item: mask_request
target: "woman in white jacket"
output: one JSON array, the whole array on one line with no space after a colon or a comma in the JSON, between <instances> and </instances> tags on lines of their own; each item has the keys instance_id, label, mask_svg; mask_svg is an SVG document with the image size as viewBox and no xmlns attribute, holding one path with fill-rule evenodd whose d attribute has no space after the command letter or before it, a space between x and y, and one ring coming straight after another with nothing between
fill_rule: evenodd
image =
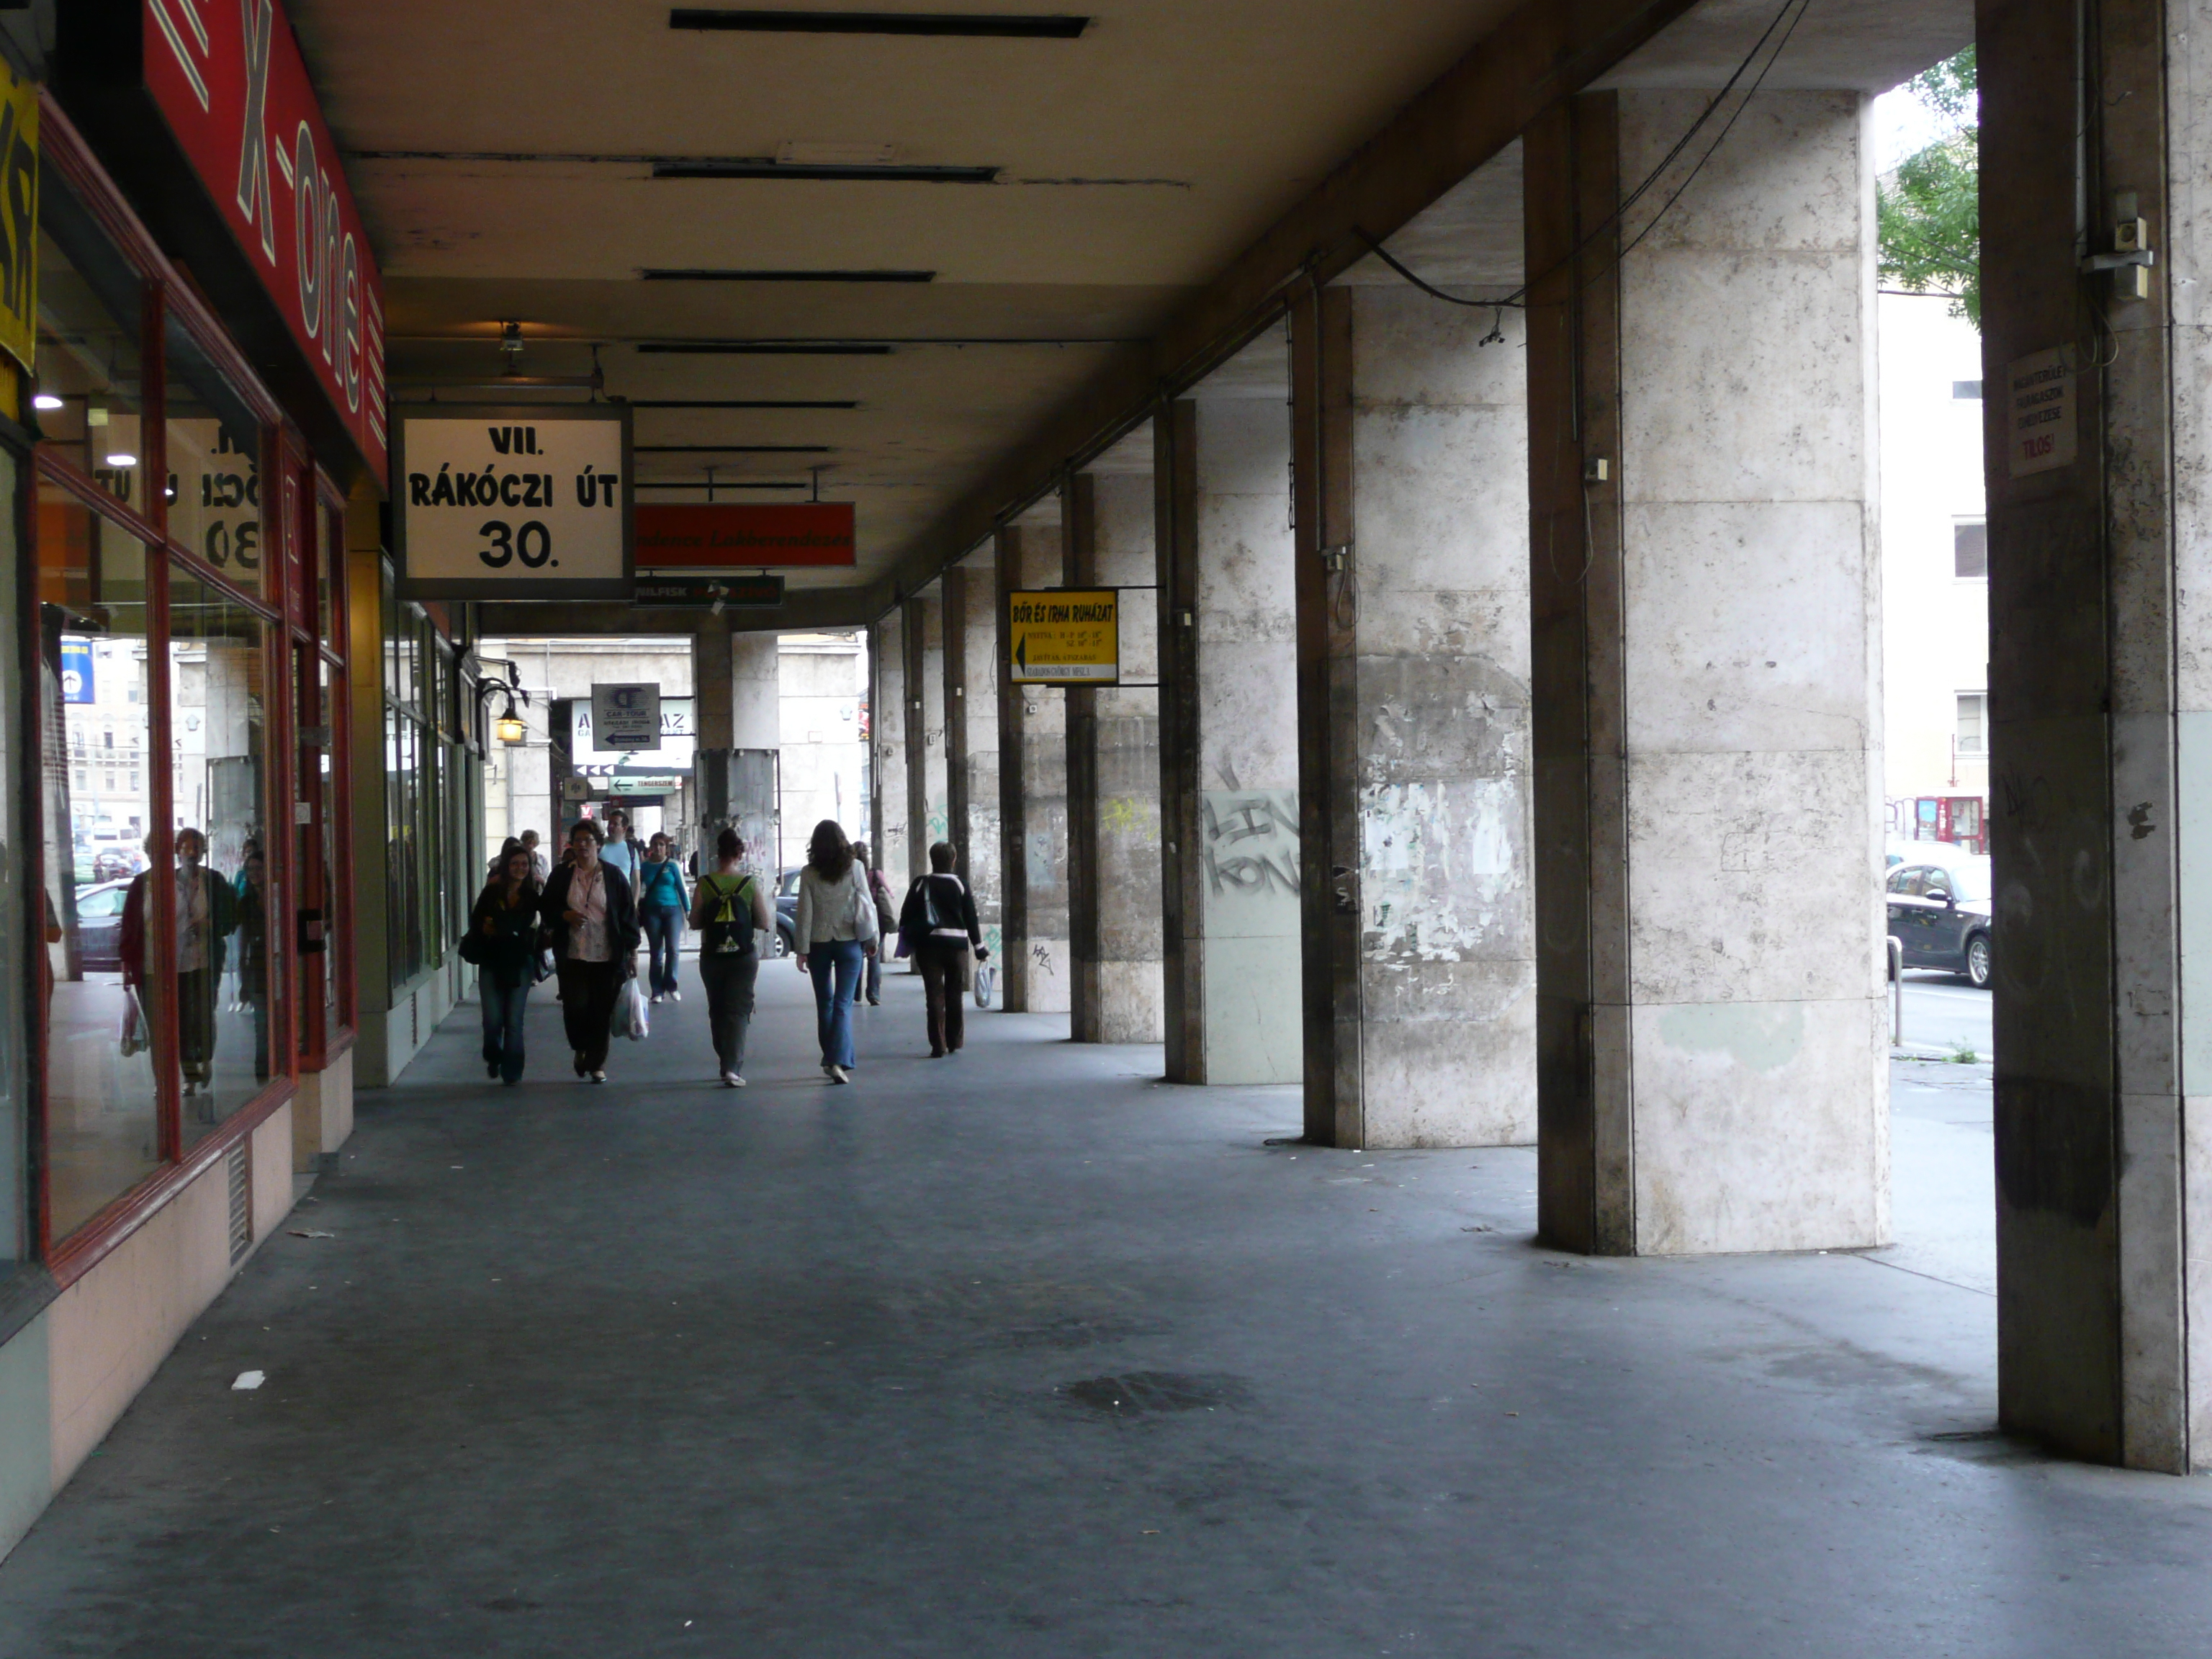
<instances>
[{"instance_id":1,"label":"woman in white jacket","mask_svg":"<svg viewBox=\"0 0 2212 1659\"><path fill-rule=\"evenodd\" d=\"M865 872L837 822L825 819L817 823L811 837L808 862L800 873L794 928L800 970L811 976L817 1010L817 1028L823 1073L834 1084L846 1084L855 1064L851 1010L865 960L877 952L878 929L875 902L866 889Z\"/></svg>"}]
</instances>

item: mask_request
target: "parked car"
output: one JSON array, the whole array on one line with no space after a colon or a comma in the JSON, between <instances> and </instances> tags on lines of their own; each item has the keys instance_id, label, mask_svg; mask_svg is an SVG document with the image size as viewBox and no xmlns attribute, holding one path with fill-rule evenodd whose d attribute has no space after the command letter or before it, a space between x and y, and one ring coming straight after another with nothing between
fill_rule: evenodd
<instances>
[{"instance_id":1,"label":"parked car","mask_svg":"<svg viewBox=\"0 0 2212 1659\"><path fill-rule=\"evenodd\" d=\"M120 921L130 884L127 880L114 880L77 889L75 900L82 969L85 971L120 972L119 951Z\"/></svg>"},{"instance_id":2,"label":"parked car","mask_svg":"<svg viewBox=\"0 0 2212 1659\"><path fill-rule=\"evenodd\" d=\"M1975 855L1954 865L1923 861L1903 863L1890 870L1887 882L1889 933L1901 942L1903 967L1947 969L1985 989L1990 982L1992 893L1990 859Z\"/></svg>"},{"instance_id":3,"label":"parked car","mask_svg":"<svg viewBox=\"0 0 2212 1659\"><path fill-rule=\"evenodd\" d=\"M1907 840L1892 836L1886 842L1886 866L1892 870L1901 864L1929 864L1954 868L1978 856L1968 848L1952 842Z\"/></svg>"},{"instance_id":4,"label":"parked car","mask_svg":"<svg viewBox=\"0 0 2212 1659\"><path fill-rule=\"evenodd\" d=\"M774 906L776 922L773 954L780 957L792 955L797 950L795 921L799 884L802 866L795 866L781 871L774 896Z\"/></svg>"}]
</instances>

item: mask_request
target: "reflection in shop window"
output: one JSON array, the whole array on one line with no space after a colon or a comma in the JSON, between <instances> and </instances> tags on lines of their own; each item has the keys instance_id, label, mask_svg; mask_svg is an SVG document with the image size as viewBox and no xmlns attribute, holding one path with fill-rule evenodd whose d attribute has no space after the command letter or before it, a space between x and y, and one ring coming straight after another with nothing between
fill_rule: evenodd
<instances>
[{"instance_id":1,"label":"reflection in shop window","mask_svg":"<svg viewBox=\"0 0 2212 1659\"><path fill-rule=\"evenodd\" d=\"M27 1115L27 999L30 993L29 958L37 950L24 910L32 863L26 838L25 774L19 734L24 730L19 617L12 598L19 590L20 553L12 514L0 528L0 593L9 596L0 605L0 1279L28 1258L32 1246L28 1173L26 1165ZM0 499L15 501L21 465L15 451L0 448Z\"/></svg>"},{"instance_id":2,"label":"reflection in shop window","mask_svg":"<svg viewBox=\"0 0 2212 1659\"><path fill-rule=\"evenodd\" d=\"M270 668L263 619L242 604L176 568L171 576L169 659L173 781L172 854L176 877L178 1061L182 1080L184 1142L188 1146L247 1103L283 1065L271 1052L271 952L275 941L264 782Z\"/></svg>"},{"instance_id":3,"label":"reflection in shop window","mask_svg":"<svg viewBox=\"0 0 2212 1659\"><path fill-rule=\"evenodd\" d=\"M143 688L147 674L147 556L143 545L52 484L41 484L34 513L41 661L38 678L46 832L44 852L48 1034L46 1105L51 1234L58 1240L158 1168L161 1152L151 1036L159 1030L165 978L147 969L161 960L165 924L158 906L144 903L151 848L160 848L146 792L119 787L113 768L89 767L90 784L77 785L68 756L95 749L138 761L143 785L149 734Z\"/></svg>"},{"instance_id":4,"label":"reflection in shop window","mask_svg":"<svg viewBox=\"0 0 2212 1659\"><path fill-rule=\"evenodd\" d=\"M101 234L67 186L49 170L40 182L37 374L33 404L43 451L63 459L119 502L143 514L148 511L143 484L141 411L143 388L140 338L143 289L137 274Z\"/></svg>"},{"instance_id":5,"label":"reflection in shop window","mask_svg":"<svg viewBox=\"0 0 2212 1659\"><path fill-rule=\"evenodd\" d=\"M167 407L168 536L249 593L265 592L258 470L261 429L188 332L173 319L167 327Z\"/></svg>"}]
</instances>

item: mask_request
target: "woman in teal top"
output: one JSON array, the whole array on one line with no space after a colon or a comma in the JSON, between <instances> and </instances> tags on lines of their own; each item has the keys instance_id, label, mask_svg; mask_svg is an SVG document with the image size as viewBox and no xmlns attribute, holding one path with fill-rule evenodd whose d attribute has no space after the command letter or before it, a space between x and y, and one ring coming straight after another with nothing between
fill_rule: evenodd
<instances>
[{"instance_id":1,"label":"woman in teal top","mask_svg":"<svg viewBox=\"0 0 2212 1659\"><path fill-rule=\"evenodd\" d=\"M637 910L650 947L649 986L653 1001L681 1000L678 977L679 948L690 901L670 838L665 834L654 834L640 868L636 888Z\"/></svg>"}]
</instances>

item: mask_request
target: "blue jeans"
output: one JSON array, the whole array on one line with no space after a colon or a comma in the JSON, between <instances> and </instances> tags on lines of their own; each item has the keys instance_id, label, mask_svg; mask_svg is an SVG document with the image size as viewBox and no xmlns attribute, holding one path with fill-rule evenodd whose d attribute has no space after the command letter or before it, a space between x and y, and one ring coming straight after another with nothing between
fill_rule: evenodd
<instances>
[{"instance_id":1,"label":"blue jeans","mask_svg":"<svg viewBox=\"0 0 2212 1659\"><path fill-rule=\"evenodd\" d=\"M483 1030L483 1058L487 1065L499 1064L502 1080L512 1085L521 1078L525 1063L524 1030L531 981L526 978L510 988L501 985L489 969L479 969L479 990Z\"/></svg>"},{"instance_id":2,"label":"blue jeans","mask_svg":"<svg viewBox=\"0 0 2212 1659\"><path fill-rule=\"evenodd\" d=\"M680 941L685 927L685 913L674 906L655 906L641 908L640 916L649 949L648 994L660 994L678 990Z\"/></svg>"},{"instance_id":3,"label":"blue jeans","mask_svg":"<svg viewBox=\"0 0 2212 1659\"><path fill-rule=\"evenodd\" d=\"M864 958L863 946L858 940L835 940L811 945L806 963L812 981L817 1008L817 1030L823 1064L852 1068L855 1064L852 1016L852 1008Z\"/></svg>"}]
</instances>

